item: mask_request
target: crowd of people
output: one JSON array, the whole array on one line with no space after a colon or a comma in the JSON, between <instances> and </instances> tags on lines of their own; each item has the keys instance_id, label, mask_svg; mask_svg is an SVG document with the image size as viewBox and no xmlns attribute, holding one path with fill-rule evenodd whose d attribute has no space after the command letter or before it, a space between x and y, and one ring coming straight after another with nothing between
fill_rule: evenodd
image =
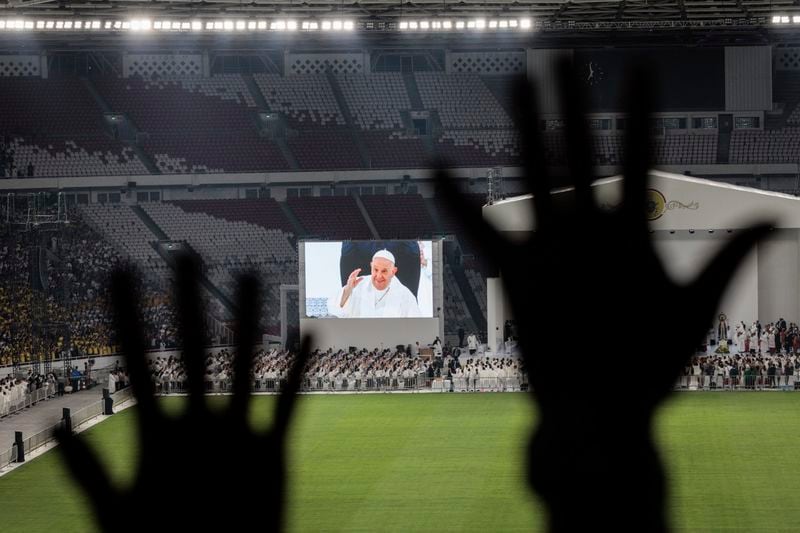
<instances>
[{"instance_id":1,"label":"crowd of people","mask_svg":"<svg viewBox=\"0 0 800 533\"><path fill-rule=\"evenodd\" d=\"M312 353L306 368L303 388L307 390L332 391L421 389L447 385L453 391L483 391L519 390L527 384L521 361L511 358L468 358L462 363L457 356L447 355L429 358L414 357L405 351L375 348L356 350L317 350ZM293 353L280 349L258 350L254 357L251 378L254 390L278 391L286 378L294 357ZM159 390L165 393L184 390L186 375L182 359L178 357L152 357L149 361L151 374ZM206 391L223 392L229 388L233 372L233 356L227 349L206 356Z\"/></svg>"},{"instance_id":2,"label":"crowd of people","mask_svg":"<svg viewBox=\"0 0 800 533\"><path fill-rule=\"evenodd\" d=\"M28 394L38 390L44 390L43 397L49 397L54 395L57 391L57 381L53 373L49 373L45 375L29 372L26 378L16 378L11 376L0 379L0 417L7 416L25 405Z\"/></svg>"},{"instance_id":3,"label":"crowd of people","mask_svg":"<svg viewBox=\"0 0 800 533\"><path fill-rule=\"evenodd\" d=\"M678 388L709 388L793 388L795 383L800 383L800 355L793 353L765 353L760 355L740 354L715 354L704 357L696 357L684 369L683 376L679 377Z\"/></svg>"},{"instance_id":4,"label":"crowd of people","mask_svg":"<svg viewBox=\"0 0 800 533\"><path fill-rule=\"evenodd\" d=\"M742 320L736 327L733 339L736 345L738 353L768 354L783 353L800 353L800 327L794 322L787 323L785 319L781 317L777 321L768 323L762 326L761 322L757 320L748 327ZM728 339L729 333L722 336L721 339Z\"/></svg>"}]
</instances>

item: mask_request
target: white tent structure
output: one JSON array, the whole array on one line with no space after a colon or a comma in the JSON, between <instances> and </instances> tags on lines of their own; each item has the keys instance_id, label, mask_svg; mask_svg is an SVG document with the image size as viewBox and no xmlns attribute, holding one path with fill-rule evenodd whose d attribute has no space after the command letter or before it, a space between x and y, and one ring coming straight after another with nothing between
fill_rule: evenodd
<instances>
[{"instance_id":1,"label":"white tent structure","mask_svg":"<svg viewBox=\"0 0 800 533\"><path fill-rule=\"evenodd\" d=\"M760 190L651 170L648 188L648 216L656 249L668 273L678 282L691 280L735 232L758 222L770 221L775 229L745 260L732 281L718 311L726 314L732 326L741 321L749 324L759 318L763 323L773 322L782 317L789 322L800 322L800 197ZM483 218L501 231L518 236L535 230L534 211L531 195L524 195L496 202L483 208ZM499 278L489 278L487 282L487 343L493 350L502 340L503 323L510 317L510 310ZM593 185L595 199L600 205L611 209L622 201L622 176L597 180ZM564 194L565 189L552 194Z\"/></svg>"}]
</instances>

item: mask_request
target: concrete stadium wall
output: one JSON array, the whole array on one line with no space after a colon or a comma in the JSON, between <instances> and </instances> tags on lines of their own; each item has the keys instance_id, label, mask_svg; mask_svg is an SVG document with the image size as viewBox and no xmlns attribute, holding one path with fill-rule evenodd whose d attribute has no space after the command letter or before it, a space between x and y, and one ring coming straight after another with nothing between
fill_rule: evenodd
<instances>
[{"instance_id":1,"label":"concrete stadium wall","mask_svg":"<svg viewBox=\"0 0 800 533\"><path fill-rule=\"evenodd\" d=\"M336 349L346 349L350 346L373 348L391 348L401 344L405 346L419 341L421 346L433 342L436 336L440 336L440 318L415 318L393 319L380 318L332 319L300 319L300 325L301 335L311 334L313 338L312 348L328 349L332 347Z\"/></svg>"}]
</instances>

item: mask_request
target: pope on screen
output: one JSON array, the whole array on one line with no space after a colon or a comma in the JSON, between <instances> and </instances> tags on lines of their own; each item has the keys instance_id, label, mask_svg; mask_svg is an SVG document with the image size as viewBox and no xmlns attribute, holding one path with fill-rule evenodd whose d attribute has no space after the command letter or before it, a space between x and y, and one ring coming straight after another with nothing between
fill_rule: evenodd
<instances>
[{"instance_id":1,"label":"pope on screen","mask_svg":"<svg viewBox=\"0 0 800 533\"><path fill-rule=\"evenodd\" d=\"M370 264L371 272L369 276L359 276L361 268L353 270L337 296L330 304L331 310L334 315L347 318L358 317L396 317L400 318L411 317L420 317L421 313L416 299L411 291L401 283L396 276L398 269L395 265L395 258L393 254L384 248L374 254Z\"/></svg>"}]
</instances>

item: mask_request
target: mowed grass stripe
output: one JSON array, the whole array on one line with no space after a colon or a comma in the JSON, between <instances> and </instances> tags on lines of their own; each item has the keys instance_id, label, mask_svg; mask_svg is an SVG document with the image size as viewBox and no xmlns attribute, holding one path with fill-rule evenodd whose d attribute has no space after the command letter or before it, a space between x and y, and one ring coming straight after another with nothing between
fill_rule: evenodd
<instances>
[{"instance_id":1,"label":"mowed grass stripe","mask_svg":"<svg viewBox=\"0 0 800 533\"><path fill-rule=\"evenodd\" d=\"M543 530L543 511L524 485L524 447L535 416L529 397L519 394L308 396L299 400L297 421L290 436L291 474L289 525L293 531L479 531ZM670 475L670 511L674 528L685 531L796 531L800 516L800 468L793 457L800 438L800 393L687 393L678 395L661 411L654 430ZM0 479L0 528L4 531L93 531L93 523L83 493L70 479L57 453L49 453ZM81 435L96 448L117 482L129 482L136 466L136 411L128 409ZM273 397L256 397L251 418L263 426L272 417ZM180 410L181 399L169 398L162 402L169 411ZM209 458L207 468L225 468L218 458ZM164 482L181 483L165 472Z\"/></svg>"}]
</instances>

